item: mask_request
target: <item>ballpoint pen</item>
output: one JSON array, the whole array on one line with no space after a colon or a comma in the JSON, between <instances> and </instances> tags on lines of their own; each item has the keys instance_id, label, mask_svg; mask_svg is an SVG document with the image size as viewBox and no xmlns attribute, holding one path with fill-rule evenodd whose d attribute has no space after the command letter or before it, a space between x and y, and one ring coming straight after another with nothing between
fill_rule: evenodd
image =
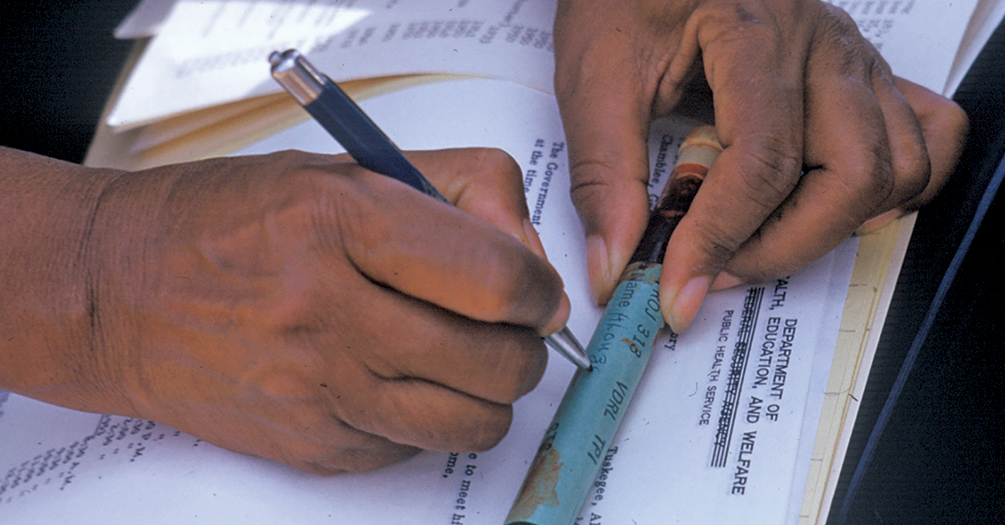
<instances>
[{"instance_id":1,"label":"ballpoint pen","mask_svg":"<svg viewBox=\"0 0 1005 525\"><path fill-rule=\"evenodd\" d=\"M449 202L421 173L404 155L400 150L346 94L329 78L314 68L304 56L296 50L290 49L281 53L277 51L270 54L271 73L278 83L295 98L322 127L340 143L359 165L372 171L395 179L444 202ZM546 342L581 369L590 369L591 363L582 346L566 326L560 330L546 337Z\"/></svg>"}]
</instances>

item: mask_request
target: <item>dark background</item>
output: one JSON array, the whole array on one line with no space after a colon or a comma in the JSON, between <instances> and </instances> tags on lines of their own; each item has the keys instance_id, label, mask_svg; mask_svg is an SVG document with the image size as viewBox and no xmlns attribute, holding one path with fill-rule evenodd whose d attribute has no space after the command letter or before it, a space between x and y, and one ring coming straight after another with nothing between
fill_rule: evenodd
<instances>
[{"instance_id":1,"label":"dark background","mask_svg":"<svg viewBox=\"0 0 1005 525\"><path fill-rule=\"evenodd\" d=\"M874 524L907 523L1005 523L1005 440L1002 435L1005 412L1002 391L1005 386L1005 327L1003 307L1005 237L1002 192L985 191L1005 176L1005 25L997 30L953 98L966 110L972 124L967 146L951 184L934 201L921 210L893 298L832 506L829 523ZM969 251L963 251L969 232L974 234ZM981 222L981 218L981 205L989 205Z\"/></svg>"},{"instance_id":2,"label":"dark background","mask_svg":"<svg viewBox=\"0 0 1005 525\"><path fill-rule=\"evenodd\" d=\"M1003 432L1005 373L1002 252L1005 246L1002 198L993 198L964 258L957 253L972 223L988 184L1005 166L999 166L1005 145L1005 32L1001 27L956 97L970 116L973 129L967 151L950 188L921 212L873 367L831 515L830 523L880 524L917 523L1005 523L1005 457ZM114 40L110 33L132 6L132 1L3 2L0 12L4 107L0 144L75 162L82 161L106 100L132 44ZM904 367L906 357L913 366Z\"/></svg>"},{"instance_id":3,"label":"dark background","mask_svg":"<svg viewBox=\"0 0 1005 525\"><path fill-rule=\"evenodd\" d=\"M0 25L2 32L0 43L2 93L5 101L0 132L0 144L74 162L82 162L107 98L131 48L131 42L114 40L111 32L135 4L134 0L33 1L5 0L0 5Z\"/></svg>"}]
</instances>

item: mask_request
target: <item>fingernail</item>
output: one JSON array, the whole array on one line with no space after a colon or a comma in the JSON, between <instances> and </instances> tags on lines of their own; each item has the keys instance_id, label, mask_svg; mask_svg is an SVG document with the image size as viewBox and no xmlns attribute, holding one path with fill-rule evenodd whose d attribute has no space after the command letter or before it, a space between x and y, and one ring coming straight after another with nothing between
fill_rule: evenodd
<instances>
[{"instance_id":1,"label":"fingernail","mask_svg":"<svg viewBox=\"0 0 1005 525\"><path fill-rule=\"evenodd\" d=\"M710 290L720 290L737 286L744 283L744 280L729 273L724 271L719 274L712 283Z\"/></svg>"},{"instance_id":2,"label":"fingernail","mask_svg":"<svg viewBox=\"0 0 1005 525\"><path fill-rule=\"evenodd\" d=\"M586 242L587 260L588 272L591 290L595 304L601 305L606 303L609 293L607 290L609 280L609 259L606 242L602 237L597 235L587 237Z\"/></svg>"},{"instance_id":3,"label":"fingernail","mask_svg":"<svg viewBox=\"0 0 1005 525\"><path fill-rule=\"evenodd\" d=\"M672 290L668 292L667 301L661 300L661 308L664 318L674 332L680 334L690 325L709 290L712 280L710 276L700 276L690 279L675 295Z\"/></svg>"},{"instance_id":4,"label":"fingernail","mask_svg":"<svg viewBox=\"0 0 1005 525\"><path fill-rule=\"evenodd\" d=\"M543 258L547 259L546 253L539 235L530 220L526 218L523 221L523 226L528 247L536 254Z\"/></svg>"},{"instance_id":5,"label":"fingernail","mask_svg":"<svg viewBox=\"0 0 1005 525\"><path fill-rule=\"evenodd\" d=\"M905 212L899 208L895 208L870 219L861 225L855 232L856 235L863 235L871 233L881 228L890 222L903 216Z\"/></svg>"}]
</instances>

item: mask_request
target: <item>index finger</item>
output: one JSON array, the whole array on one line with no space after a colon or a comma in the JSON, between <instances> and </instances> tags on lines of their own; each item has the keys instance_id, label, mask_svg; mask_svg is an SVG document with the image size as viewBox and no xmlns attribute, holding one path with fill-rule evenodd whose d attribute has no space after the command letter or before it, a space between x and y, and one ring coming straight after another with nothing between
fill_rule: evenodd
<instances>
[{"instance_id":1,"label":"index finger","mask_svg":"<svg viewBox=\"0 0 1005 525\"><path fill-rule=\"evenodd\" d=\"M503 150L491 148L464 148L447 150L406 152L408 156L447 199L460 209L487 221L495 227L517 239L535 254L546 260L547 256L537 232L531 223L522 181L522 169L512 157ZM557 312L550 323L543 327L542 334L550 334L563 327L570 313L571 305L567 296L563 291Z\"/></svg>"},{"instance_id":2,"label":"index finger","mask_svg":"<svg viewBox=\"0 0 1005 525\"><path fill-rule=\"evenodd\" d=\"M357 167L358 172L350 179L358 191L358 198L342 199L340 194L333 194L323 199L336 201L326 209L334 211L341 247L357 270L371 279L405 294L476 320L508 323L531 327L544 332L546 327L564 324L568 309L560 277L548 263L513 236L484 220L436 200L419 196L404 184ZM442 152L441 155L463 155L459 152Z\"/></svg>"}]
</instances>

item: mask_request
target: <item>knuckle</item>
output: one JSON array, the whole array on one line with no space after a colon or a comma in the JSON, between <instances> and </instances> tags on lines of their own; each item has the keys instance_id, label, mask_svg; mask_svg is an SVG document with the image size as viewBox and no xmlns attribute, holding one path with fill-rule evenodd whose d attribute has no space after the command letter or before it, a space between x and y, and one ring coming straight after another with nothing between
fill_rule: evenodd
<instances>
[{"instance_id":1,"label":"knuckle","mask_svg":"<svg viewBox=\"0 0 1005 525\"><path fill-rule=\"evenodd\" d=\"M391 458L368 448L357 447L340 450L337 459L322 463L312 463L313 470L322 475L336 475L346 473L357 473L371 471L395 462L398 458Z\"/></svg>"},{"instance_id":2,"label":"knuckle","mask_svg":"<svg viewBox=\"0 0 1005 525\"><path fill-rule=\"evenodd\" d=\"M820 2L820 6L823 10L824 15L823 19L829 23L832 28L836 30L842 35L857 34L858 32L857 25L852 17L842 8L836 5L824 2Z\"/></svg>"},{"instance_id":3,"label":"knuckle","mask_svg":"<svg viewBox=\"0 0 1005 525\"><path fill-rule=\"evenodd\" d=\"M506 436L512 421L512 406L492 403L479 403L476 408L468 408L460 412L451 411L434 416L419 428L412 428L409 442L428 450L449 450L484 451L490 449L499 443Z\"/></svg>"},{"instance_id":4,"label":"knuckle","mask_svg":"<svg viewBox=\"0 0 1005 525\"><path fill-rule=\"evenodd\" d=\"M606 209L610 204L610 196L626 191L644 191L649 181L648 164L642 169L638 169L625 158L624 152L608 151L596 151L587 156L576 158L570 166L570 198L580 214L581 219L587 221L592 218L583 216L584 211Z\"/></svg>"},{"instance_id":5,"label":"knuckle","mask_svg":"<svg viewBox=\"0 0 1005 525\"><path fill-rule=\"evenodd\" d=\"M743 153L736 164L737 175L746 187L752 201L760 205L770 212L794 190L802 168L802 158L792 142L773 136L763 136L745 139L743 144L737 144Z\"/></svg>"},{"instance_id":6,"label":"knuckle","mask_svg":"<svg viewBox=\"0 0 1005 525\"><path fill-rule=\"evenodd\" d=\"M571 181L570 191L574 196L579 193L592 191L598 187L602 188L611 185L609 174L616 173L619 166L616 159L610 157L615 154L598 151L591 152L589 156L581 155L572 161L569 168Z\"/></svg>"},{"instance_id":7,"label":"knuckle","mask_svg":"<svg viewBox=\"0 0 1005 525\"><path fill-rule=\"evenodd\" d=\"M895 204L890 201L899 199L924 187L917 185L922 179L926 180L930 171L921 163L910 162L891 158L887 142L879 144L860 144L856 147L849 147L840 165L836 166L831 178L830 188L837 191L832 200L832 204L841 204L840 208L834 208L837 213L832 220L832 224L839 225L850 231L860 226L862 222L888 209Z\"/></svg>"},{"instance_id":8,"label":"knuckle","mask_svg":"<svg viewBox=\"0 0 1005 525\"><path fill-rule=\"evenodd\" d=\"M772 9L762 2L706 2L697 8L692 16L708 42L713 42L726 48L738 45L749 45L754 42L765 43L777 43L781 31L780 22Z\"/></svg>"},{"instance_id":9,"label":"knuckle","mask_svg":"<svg viewBox=\"0 0 1005 525\"><path fill-rule=\"evenodd\" d=\"M485 320L496 322L511 322L532 325L546 321L550 314L558 307L562 286L561 281L556 272L541 259L528 249L520 249L508 250L485 257L484 267L489 268L486 290L490 293L485 294L481 311L484 312Z\"/></svg>"},{"instance_id":10,"label":"knuckle","mask_svg":"<svg viewBox=\"0 0 1005 525\"><path fill-rule=\"evenodd\" d=\"M897 179L894 184L897 188L896 202L894 204L900 204L912 199L922 193L928 185L932 175L930 159L923 141L919 136L918 140L908 141L905 150L893 160L893 176Z\"/></svg>"},{"instance_id":11,"label":"knuckle","mask_svg":"<svg viewBox=\"0 0 1005 525\"><path fill-rule=\"evenodd\" d=\"M321 241L355 257L364 257L371 247L384 245L394 237L396 226L381 210L390 205L371 186L351 176L328 178L316 193L318 201L313 209L315 217L312 224L316 229Z\"/></svg>"},{"instance_id":12,"label":"knuckle","mask_svg":"<svg viewBox=\"0 0 1005 525\"><path fill-rule=\"evenodd\" d=\"M825 4L822 9L821 23L814 42L814 48L827 54L827 60L822 63L838 72L842 77L867 79L884 71L882 63L873 47L862 35L853 18L840 7Z\"/></svg>"},{"instance_id":13,"label":"knuckle","mask_svg":"<svg viewBox=\"0 0 1005 525\"><path fill-rule=\"evenodd\" d=\"M969 130L969 119L967 114L962 107L953 100L944 98L940 100L941 104L937 105L938 115L936 119L940 127L950 131L953 136L965 136Z\"/></svg>"},{"instance_id":14,"label":"knuckle","mask_svg":"<svg viewBox=\"0 0 1005 525\"><path fill-rule=\"evenodd\" d=\"M294 177L305 180L313 180L315 185L326 175L331 174L334 166L338 164L344 164L347 159L345 155L332 156L292 149L288 149L267 154L266 157L278 167L284 177Z\"/></svg>"},{"instance_id":15,"label":"knuckle","mask_svg":"<svg viewBox=\"0 0 1005 525\"><path fill-rule=\"evenodd\" d=\"M491 322L499 322L506 321L512 312L516 309L516 305L528 290L530 279L524 278L517 269L524 269L524 263L523 259L515 254L496 254L485 257L487 261L483 263L483 267L488 269L485 292L480 299L479 310L484 320Z\"/></svg>"},{"instance_id":16,"label":"knuckle","mask_svg":"<svg viewBox=\"0 0 1005 525\"><path fill-rule=\"evenodd\" d=\"M698 248L704 253L707 268L698 270L710 269L716 271L724 266L733 256L743 243L744 239L740 239L734 234L725 230L721 224L708 221L699 221L694 224L699 237L704 242L698 243Z\"/></svg>"},{"instance_id":17,"label":"knuckle","mask_svg":"<svg viewBox=\"0 0 1005 525\"><path fill-rule=\"evenodd\" d=\"M495 360L498 364L493 376L496 382L493 386L496 393L492 401L507 404L511 404L532 390L538 384L542 377L546 367L548 356L547 351L541 339L529 330L506 328L510 332L516 332L507 336L501 344L492 350L505 357Z\"/></svg>"},{"instance_id":18,"label":"knuckle","mask_svg":"<svg viewBox=\"0 0 1005 525\"><path fill-rule=\"evenodd\" d=\"M599 160L583 160L570 167L570 176L571 180L570 191L570 196L578 210L602 202L603 197L606 193L610 184L602 174L612 171L614 167Z\"/></svg>"},{"instance_id":19,"label":"knuckle","mask_svg":"<svg viewBox=\"0 0 1005 525\"><path fill-rule=\"evenodd\" d=\"M781 258L778 253L771 252L757 251L756 255L751 253L746 253L731 260L726 268L729 273L739 278L745 283L758 283L785 277L794 273L813 262L819 256L815 253L801 256L794 256L788 254Z\"/></svg>"},{"instance_id":20,"label":"knuckle","mask_svg":"<svg viewBox=\"0 0 1005 525\"><path fill-rule=\"evenodd\" d=\"M575 39L574 44L572 39L559 38L557 34L555 54L556 66L553 81L556 96L560 103L569 102L575 104L581 104L587 101L591 92L607 81L611 74L612 50L607 47L602 39ZM618 59L622 56L617 54Z\"/></svg>"},{"instance_id":21,"label":"knuckle","mask_svg":"<svg viewBox=\"0 0 1005 525\"><path fill-rule=\"evenodd\" d=\"M282 164L291 165L302 165L312 162L317 162L317 156L300 150L288 149L269 153L266 156Z\"/></svg>"},{"instance_id":22,"label":"knuckle","mask_svg":"<svg viewBox=\"0 0 1005 525\"><path fill-rule=\"evenodd\" d=\"M853 161L849 166L847 176L841 179L850 187L849 194L854 198L860 199L862 203L866 205L870 204L875 208L869 212L876 212L881 204L890 198L896 186L895 168L892 162L878 145L859 152L850 154L848 159L859 159L857 163Z\"/></svg>"},{"instance_id":23,"label":"knuckle","mask_svg":"<svg viewBox=\"0 0 1005 525\"><path fill-rule=\"evenodd\" d=\"M480 183L487 181L494 182L502 191L500 197L508 195L519 195L520 202L523 202L523 174L522 169L515 159L506 151L496 148L470 148L472 162L465 165L465 169L474 174L469 180L476 180Z\"/></svg>"},{"instance_id":24,"label":"knuckle","mask_svg":"<svg viewBox=\"0 0 1005 525\"><path fill-rule=\"evenodd\" d=\"M480 173L485 172L493 173L498 172L521 172L520 166L510 154L503 150L498 148L471 148L475 171Z\"/></svg>"},{"instance_id":25,"label":"knuckle","mask_svg":"<svg viewBox=\"0 0 1005 525\"><path fill-rule=\"evenodd\" d=\"M496 405L484 410L474 418L475 423L469 427L469 431L465 432L463 438L460 442L464 449L477 452L486 451L496 446L507 434L512 422L512 405Z\"/></svg>"},{"instance_id":26,"label":"knuckle","mask_svg":"<svg viewBox=\"0 0 1005 525\"><path fill-rule=\"evenodd\" d=\"M351 472L348 470L338 466L330 466L324 463L305 462L291 465L295 468L304 472L320 476L331 477L345 474Z\"/></svg>"}]
</instances>

